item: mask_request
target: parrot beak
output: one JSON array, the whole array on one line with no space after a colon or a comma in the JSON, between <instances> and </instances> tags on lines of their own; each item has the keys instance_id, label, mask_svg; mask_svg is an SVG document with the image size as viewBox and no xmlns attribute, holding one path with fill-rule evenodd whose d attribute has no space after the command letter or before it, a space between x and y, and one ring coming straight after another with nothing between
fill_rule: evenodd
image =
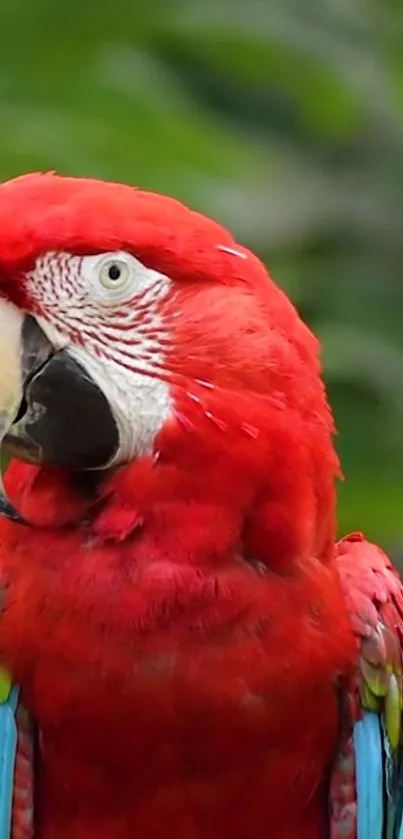
<instances>
[{"instance_id":1,"label":"parrot beak","mask_svg":"<svg viewBox=\"0 0 403 839\"><path fill-rule=\"evenodd\" d=\"M19 459L36 464L46 463L74 470L107 469L119 448L119 432L112 410L104 393L81 364L73 358L74 350L55 348L35 318L19 311L13 304L0 299L0 447ZM0 513L14 521L27 524L7 498L0 473Z\"/></svg>"},{"instance_id":2,"label":"parrot beak","mask_svg":"<svg viewBox=\"0 0 403 839\"><path fill-rule=\"evenodd\" d=\"M29 377L33 370L37 370L50 356L54 351L52 346L33 318L24 315L12 304L0 300L0 451L13 425L16 421L24 403L24 383ZM0 514L14 521L27 524L7 498L0 469ZM34 451L31 458L35 460Z\"/></svg>"},{"instance_id":3,"label":"parrot beak","mask_svg":"<svg viewBox=\"0 0 403 839\"><path fill-rule=\"evenodd\" d=\"M20 358L21 336L23 317L17 308L0 300L0 445L0 449L5 438L17 416L23 397L23 391ZM0 470L0 513L14 521L23 521L18 513L7 499Z\"/></svg>"}]
</instances>

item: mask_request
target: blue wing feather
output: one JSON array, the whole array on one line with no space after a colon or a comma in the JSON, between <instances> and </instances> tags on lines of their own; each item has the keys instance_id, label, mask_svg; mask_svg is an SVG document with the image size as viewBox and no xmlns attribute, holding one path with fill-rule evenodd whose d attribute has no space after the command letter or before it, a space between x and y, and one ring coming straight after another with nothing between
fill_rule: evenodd
<instances>
[{"instance_id":1,"label":"blue wing feather","mask_svg":"<svg viewBox=\"0 0 403 839\"><path fill-rule=\"evenodd\" d=\"M385 790L383 733L379 715L373 712L366 712L361 719L354 724L353 738L355 757L355 768L357 803L357 839L383 839L384 821L384 800Z\"/></svg>"},{"instance_id":2,"label":"blue wing feather","mask_svg":"<svg viewBox=\"0 0 403 839\"><path fill-rule=\"evenodd\" d=\"M6 701L0 705L0 837L7 839L11 834L12 808L15 762L17 751L17 735L16 712L18 704L19 694L18 688L14 687L11 691Z\"/></svg>"}]
</instances>

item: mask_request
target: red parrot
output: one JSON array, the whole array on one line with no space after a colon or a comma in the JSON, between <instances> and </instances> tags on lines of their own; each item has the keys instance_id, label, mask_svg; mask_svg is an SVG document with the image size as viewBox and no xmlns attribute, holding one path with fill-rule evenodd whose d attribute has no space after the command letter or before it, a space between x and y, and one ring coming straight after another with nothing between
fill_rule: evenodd
<instances>
[{"instance_id":1,"label":"red parrot","mask_svg":"<svg viewBox=\"0 0 403 839\"><path fill-rule=\"evenodd\" d=\"M103 181L31 174L0 185L0 426L2 447L13 455L1 496L0 543L0 662L20 691L11 839L357 839L395 839L399 834L402 801L401 752L403 592L399 578L383 552L356 533L335 544L335 482L340 469L333 445L334 424L321 377L318 342L258 259L219 225L170 198Z\"/></svg>"}]
</instances>

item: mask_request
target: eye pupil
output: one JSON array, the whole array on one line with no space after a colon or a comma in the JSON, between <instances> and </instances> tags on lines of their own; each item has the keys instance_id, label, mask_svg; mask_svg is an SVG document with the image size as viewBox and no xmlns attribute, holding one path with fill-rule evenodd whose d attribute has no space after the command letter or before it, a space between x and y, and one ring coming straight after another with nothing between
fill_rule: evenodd
<instances>
[{"instance_id":1,"label":"eye pupil","mask_svg":"<svg viewBox=\"0 0 403 839\"><path fill-rule=\"evenodd\" d=\"M113 281L117 281L120 278L121 274L121 270L119 266L118 265L114 263L109 267L108 271L108 275L109 279Z\"/></svg>"}]
</instances>

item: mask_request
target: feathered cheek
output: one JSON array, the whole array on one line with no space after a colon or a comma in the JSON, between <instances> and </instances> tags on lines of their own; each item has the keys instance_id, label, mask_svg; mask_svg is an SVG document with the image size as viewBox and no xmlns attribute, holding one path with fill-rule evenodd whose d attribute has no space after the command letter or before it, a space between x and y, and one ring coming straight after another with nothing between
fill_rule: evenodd
<instances>
[{"instance_id":1,"label":"feathered cheek","mask_svg":"<svg viewBox=\"0 0 403 839\"><path fill-rule=\"evenodd\" d=\"M32 463L46 463L71 469L101 469L109 464L119 447L119 434L112 408L105 395L85 368L64 349L56 351L35 319L22 313L6 302L0 300L0 444L14 456ZM0 512L18 521L20 517L7 500L2 486L0 484Z\"/></svg>"}]
</instances>

